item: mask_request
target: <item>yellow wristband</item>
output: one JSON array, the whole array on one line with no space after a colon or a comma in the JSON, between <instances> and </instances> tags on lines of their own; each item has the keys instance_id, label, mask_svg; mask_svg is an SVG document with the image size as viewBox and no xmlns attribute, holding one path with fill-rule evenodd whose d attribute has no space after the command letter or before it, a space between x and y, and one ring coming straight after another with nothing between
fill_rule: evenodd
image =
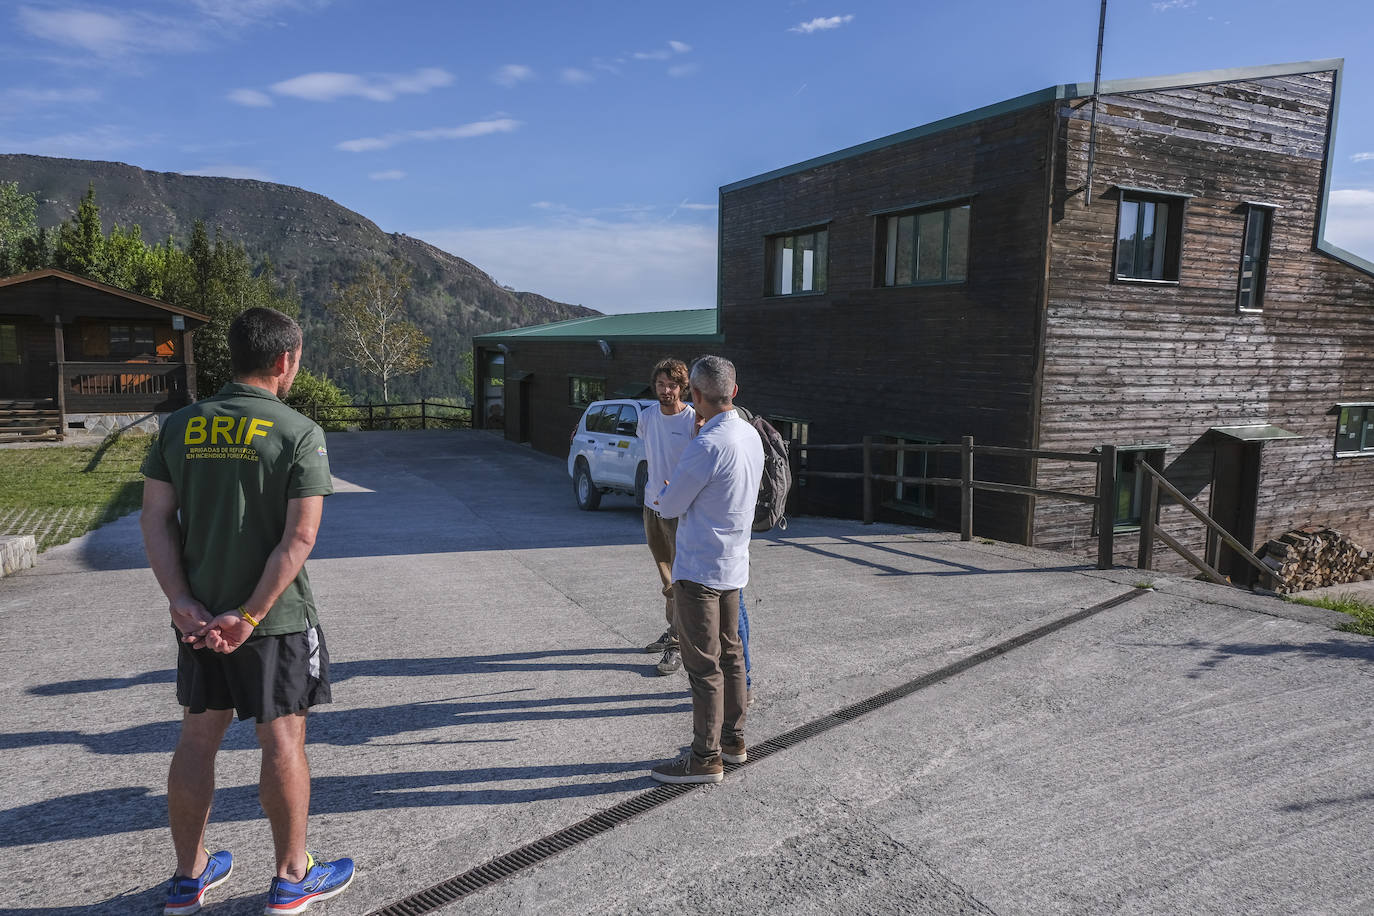
<instances>
[{"instance_id":1,"label":"yellow wristband","mask_svg":"<svg viewBox=\"0 0 1374 916\"><path fill-rule=\"evenodd\" d=\"M260 621L252 616L245 610L242 605L238 610L241 615L253 628L257 628L260 624Z\"/></svg>"}]
</instances>

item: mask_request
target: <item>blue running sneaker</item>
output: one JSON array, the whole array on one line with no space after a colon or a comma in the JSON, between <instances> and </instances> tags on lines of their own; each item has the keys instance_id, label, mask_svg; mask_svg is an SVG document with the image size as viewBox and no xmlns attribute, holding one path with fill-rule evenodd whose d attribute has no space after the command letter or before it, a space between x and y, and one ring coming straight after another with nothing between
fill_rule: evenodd
<instances>
[{"instance_id":1,"label":"blue running sneaker","mask_svg":"<svg viewBox=\"0 0 1374 916\"><path fill-rule=\"evenodd\" d=\"M335 896L347 888L354 875L354 862L349 858L342 858L329 862L317 862L313 854L308 853L307 873L300 882L291 882L279 877L273 878L264 912L268 916L301 913L312 903Z\"/></svg>"},{"instance_id":2,"label":"blue running sneaker","mask_svg":"<svg viewBox=\"0 0 1374 916\"><path fill-rule=\"evenodd\" d=\"M174 875L169 884L167 898L164 910L165 916L178 916L200 912L202 899L207 891L225 882L230 876L233 866L231 853L227 851L220 851L209 856L207 864L198 879Z\"/></svg>"}]
</instances>

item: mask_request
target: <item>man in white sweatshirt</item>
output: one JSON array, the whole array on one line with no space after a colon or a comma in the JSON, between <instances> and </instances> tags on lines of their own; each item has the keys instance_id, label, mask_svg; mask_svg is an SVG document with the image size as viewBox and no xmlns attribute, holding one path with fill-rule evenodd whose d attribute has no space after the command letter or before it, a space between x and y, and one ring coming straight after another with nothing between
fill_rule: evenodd
<instances>
[{"instance_id":1,"label":"man in white sweatshirt","mask_svg":"<svg viewBox=\"0 0 1374 916\"><path fill-rule=\"evenodd\" d=\"M709 355L694 362L689 376L693 406L703 423L697 437L691 440L653 504L660 517L678 519L675 557L672 565L674 625L691 688L693 704L693 738L691 750L681 758L655 767L650 774L660 782L679 783L721 782L724 762L743 763L747 758L743 729L748 702L743 650L739 632L739 596L748 579L750 533L764 462L763 447L753 426L738 417L732 402L738 391L734 365L724 358Z\"/></svg>"}]
</instances>

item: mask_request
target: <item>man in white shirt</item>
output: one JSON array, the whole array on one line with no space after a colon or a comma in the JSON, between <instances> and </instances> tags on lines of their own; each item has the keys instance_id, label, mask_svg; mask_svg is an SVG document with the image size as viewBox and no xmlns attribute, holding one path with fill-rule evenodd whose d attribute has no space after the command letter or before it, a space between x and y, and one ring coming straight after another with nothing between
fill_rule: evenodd
<instances>
[{"instance_id":1,"label":"man in white shirt","mask_svg":"<svg viewBox=\"0 0 1374 916\"><path fill-rule=\"evenodd\" d=\"M693 738L691 750L680 759L654 767L650 775L662 783L721 782L724 762L741 763L748 759L743 733L747 702L746 672L739 632L739 593L748 580L749 542L764 458L757 430L738 416L732 402L738 391L734 366L722 357L706 356L694 362L690 374L691 398L697 414L703 421L699 434L688 445L654 503L660 516L678 519L675 556L672 569L675 628L690 683L693 703Z\"/></svg>"},{"instance_id":2,"label":"man in white shirt","mask_svg":"<svg viewBox=\"0 0 1374 916\"><path fill-rule=\"evenodd\" d=\"M674 559L677 518L663 518L651 503L651 494L658 491L669 478L683 451L695 432L696 414L692 406L683 402L689 383L687 367L681 360L669 358L659 362L653 369L652 382L659 407L645 411L640 417L638 434L645 447L648 471L643 519L646 541L657 567L665 600L666 629L657 641L646 646L645 652L663 652L656 668L661 675L670 675L682 668L679 641L674 629L673 593L671 571Z\"/></svg>"}]
</instances>

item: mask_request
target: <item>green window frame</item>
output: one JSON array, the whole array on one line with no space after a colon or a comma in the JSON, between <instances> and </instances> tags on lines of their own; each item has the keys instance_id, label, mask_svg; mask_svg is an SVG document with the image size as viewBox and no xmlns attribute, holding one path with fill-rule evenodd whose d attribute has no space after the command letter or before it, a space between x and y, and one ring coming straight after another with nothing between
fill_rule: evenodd
<instances>
[{"instance_id":1,"label":"green window frame","mask_svg":"<svg viewBox=\"0 0 1374 916\"><path fill-rule=\"evenodd\" d=\"M583 408L594 402L605 398L605 378L581 376L569 376L569 406Z\"/></svg>"},{"instance_id":2,"label":"green window frame","mask_svg":"<svg viewBox=\"0 0 1374 916\"><path fill-rule=\"evenodd\" d=\"M19 365L22 361L19 345L18 326L14 324L0 324L0 365Z\"/></svg>"},{"instance_id":3,"label":"green window frame","mask_svg":"<svg viewBox=\"0 0 1374 916\"><path fill-rule=\"evenodd\" d=\"M876 286L893 287L962 283L966 281L969 255L969 231L971 219L971 203L963 203L881 215L878 219L877 264Z\"/></svg>"},{"instance_id":4,"label":"green window frame","mask_svg":"<svg viewBox=\"0 0 1374 916\"><path fill-rule=\"evenodd\" d=\"M828 229L823 226L769 236L766 240L766 296L786 296L824 293L827 287L828 259Z\"/></svg>"},{"instance_id":5,"label":"green window frame","mask_svg":"<svg viewBox=\"0 0 1374 916\"><path fill-rule=\"evenodd\" d=\"M1338 421L1335 442L1335 454L1340 457L1374 455L1374 404L1342 404L1337 406Z\"/></svg>"},{"instance_id":6,"label":"green window frame","mask_svg":"<svg viewBox=\"0 0 1374 916\"><path fill-rule=\"evenodd\" d=\"M1115 531L1136 530L1140 525L1144 489L1149 483L1148 473L1140 469L1140 464L1147 463L1159 470L1163 465L1164 449L1156 447L1118 448L1116 455L1117 467L1113 525Z\"/></svg>"}]
</instances>

